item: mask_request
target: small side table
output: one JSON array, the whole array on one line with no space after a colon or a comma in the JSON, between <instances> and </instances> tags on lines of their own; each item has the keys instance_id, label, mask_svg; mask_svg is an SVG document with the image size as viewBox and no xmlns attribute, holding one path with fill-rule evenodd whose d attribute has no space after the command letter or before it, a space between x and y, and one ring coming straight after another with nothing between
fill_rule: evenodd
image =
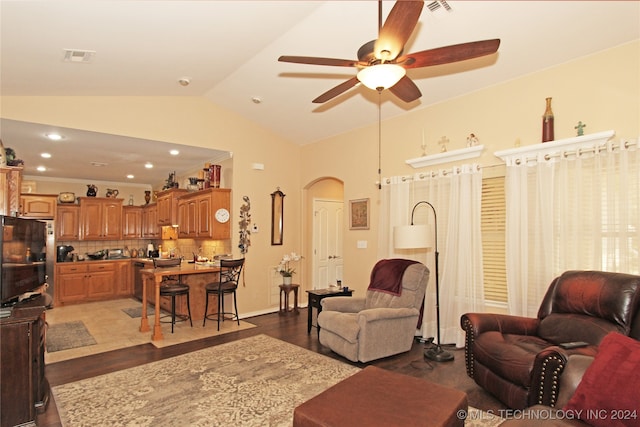
<instances>
[{"instance_id":1,"label":"small side table","mask_svg":"<svg viewBox=\"0 0 640 427\"><path fill-rule=\"evenodd\" d=\"M279 285L280 291L280 306L279 315L286 315L294 313L299 315L298 304L298 290L300 286L299 284L292 284L288 285L283 284ZM289 295L292 290L294 293L293 309L289 309Z\"/></svg>"},{"instance_id":2,"label":"small side table","mask_svg":"<svg viewBox=\"0 0 640 427\"><path fill-rule=\"evenodd\" d=\"M307 290L308 296L308 333L309 335L312 327L312 308L317 308L317 314L319 314L322 310L321 300L327 297L344 296L352 296L354 291L351 289L345 291L344 288L328 288L324 289ZM318 333L319 335L319 328Z\"/></svg>"}]
</instances>

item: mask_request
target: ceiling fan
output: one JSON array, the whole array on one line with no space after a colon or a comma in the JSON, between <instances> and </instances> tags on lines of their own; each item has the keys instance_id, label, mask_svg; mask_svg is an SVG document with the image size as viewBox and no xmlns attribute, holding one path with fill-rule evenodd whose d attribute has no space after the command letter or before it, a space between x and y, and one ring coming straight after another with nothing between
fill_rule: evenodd
<instances>
[{"instance_id":1,"label":"ceiling fan","mask_svg":"<svg viewBox=\"0 0 640 427\"><path fill-rule=\"evenodd\" d=\"M285 62L316 65L354 67L359 69L357 75L329 90L313 100L313 103L324 103L339 95L360 83L379 92L388 89L395 95L405 102L412 102L422 96L420 90L406 74L406 69L425 67L456 62L492 54L498 50L500 39L495 39L471 42L431 49L409 54L403 54L404 46L417 24L424 4L422 0L417 1L397 0L382 26L382 1L378 0L379 32L378 39L365 43L357 52L358 59L354 60L298 56L280 56L278 61Z\"/></svg>"}]
</instances>

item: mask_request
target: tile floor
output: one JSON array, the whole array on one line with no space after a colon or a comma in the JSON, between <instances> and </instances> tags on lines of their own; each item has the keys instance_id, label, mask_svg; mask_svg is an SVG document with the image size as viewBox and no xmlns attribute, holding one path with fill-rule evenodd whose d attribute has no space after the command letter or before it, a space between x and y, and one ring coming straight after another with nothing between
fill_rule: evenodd
<instances>
[{"instance_id":1,"label":"tile floor","mask_svg":"<svg viewBox=\"0 0 640 427\"><path fill-rule=\"evenodd\" d=\"M89 346L50 353L45 352L45 363L47 364L146 343L152 343L158 348L254 327L248 322L240 321L240 326L234 321L226 321L222 323L218 332L216 322L209 320L204 328L201 321L194 321L192 328L188 321L176 323L172 335L170 323L162 323L162 329L165 340L157 341L151 341L151 332L139 332L141 319L131 317L122 310L127 308L140 307L141 303L137 299L128 298L116 300L56 307L46 311L46 320L48 324L56 324L79 320L83 321L87 329L98 344ZM151 311L149 318L149 324L153 328L154 317Z\"/></svg>"}]
</instances>

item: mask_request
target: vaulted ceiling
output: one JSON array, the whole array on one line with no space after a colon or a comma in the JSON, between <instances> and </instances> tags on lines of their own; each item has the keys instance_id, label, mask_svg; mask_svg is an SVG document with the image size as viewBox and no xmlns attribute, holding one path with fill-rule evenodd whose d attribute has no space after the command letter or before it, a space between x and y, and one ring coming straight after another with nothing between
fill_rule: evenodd
<instances>
[{"instance_id":1,"label":"vaulted ceiling","mask_svg":"<svg viewBox=\"0 0 640 427\"><path fill-rule=\"evenodd\" d=\"M200 96L239 114L298 144L306 144L376 122L379 94L360 85L325 103L312 105L312 99L356 74L357 69L284 63L277 60L281 54L356 59L360 46L378 36L377 1L77 1L0 1L1 71L1 95L130 96ZM407 104L384 92L381 96L383 118L391 117L640 38L640 1L470 1L426 2L417 26L404 51L412 52L477 40L500 38L501 44L498 53L489 57L407 71L424 95L418 100ZM66 51L91 51L89 61L64 61ZM390 1L383 1L383 19L394 4ZM188 86L179 85L179 79L189 79ZM6 145L12 144L2 135ZM3 125L18 125L3 121Z\"/></svg>"}]
</instances>

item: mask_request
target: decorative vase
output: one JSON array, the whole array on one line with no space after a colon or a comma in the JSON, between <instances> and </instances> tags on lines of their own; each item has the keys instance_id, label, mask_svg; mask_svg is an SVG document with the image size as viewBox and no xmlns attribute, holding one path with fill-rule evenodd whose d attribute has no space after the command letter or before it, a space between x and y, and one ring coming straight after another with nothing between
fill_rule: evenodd
<instances>
[{"instance_id":1,"label":"decorative vase","mask_svg":"<svg viewBox=\"0 0 640 427\"><path fill-rule=\"evenodd\" d=\"M151 191L145 191L145 197L144 195L145 203L148 204L149 204L151 197Z\"/></svg>"},{"instance_id":2,"label":"decorative vase","mask_svg":"<svg viewBox=\"0 0 640 427\"><path fill-rule=\"evenodd\" d=\"M551 104L552 98L548 97L546 100L546 109L543 116L542 131L542 142L554 141L554 116L551 108Z\"/></svg>"},{"instance_id":3,"label":"decorative vase","mask_svg":"<svg viewBox=\"0 0 640 427\"><path fill-rule=\"evenodd\" d=\"M292 283L292 276L283 276L283 284L286 285L291 285Z\"/></svg>"},{"instance_id":4,"label":"decorative vase","mask_svg":"<svg viewBox=\"0 0 640 427\"><path fill-rule=\"evenodd\" d=\"M88 196L86 197L96 197L97 195L98 188L94 185L92 184L88 184L87 187L88 187L86 195Z\"/></svg>"}]
</instances>

